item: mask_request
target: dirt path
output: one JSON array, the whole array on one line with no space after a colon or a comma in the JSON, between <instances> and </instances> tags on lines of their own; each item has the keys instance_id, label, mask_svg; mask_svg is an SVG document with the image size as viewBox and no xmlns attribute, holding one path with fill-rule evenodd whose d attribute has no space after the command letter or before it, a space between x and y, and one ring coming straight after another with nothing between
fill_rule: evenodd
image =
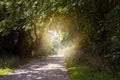
<instances>
[{"instance_id":1,"label":"dirt path","mask_svg":"<svg viewBox=\"0 0 120 80\"><path fill-rule=\"evenodd\" d=\"M8 74L10 75L5 76L2 78L0 78L0 80L70 80L66 72L66 70L63 64L63 60L61 56L55 55L53 56L51 56L47 58L33 61L30 63L21 67L22 68L18 69L12 73Z\"/></svg>"}]
</instances>

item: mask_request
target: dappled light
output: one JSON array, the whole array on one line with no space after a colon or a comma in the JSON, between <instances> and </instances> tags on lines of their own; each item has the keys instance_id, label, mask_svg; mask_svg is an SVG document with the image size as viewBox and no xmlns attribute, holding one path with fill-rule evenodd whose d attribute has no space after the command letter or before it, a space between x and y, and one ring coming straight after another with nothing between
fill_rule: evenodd
<instances>
[{"instance_id":1,"label":"dappled light","mask_svg":"<svg viewBox=\"0 0 120 80\"><path fill-rule=\"evenodd\" d=\"M67 76L65 75L68 75L64 72L66 72L66 70L64 66L63 61L61 56L57 55L58 56L50 56L50 57L46 59L42 59L35 61L34 61L29 64L22 66L21 68L10 74L6 77L6 76L1 79L0 80L10 80L8 79L12 80L16 79L17 80L62 80L60 79L65 80L69 80ZM25 67L28 66L28 68Z\"/></svg>"},{"instance_id":2,"label":"dappled light","mask_svg":"<svg viewBox=\"0 0 120 80\"><path fill-rule=\"evenodd\" d=\"M120 0L0 0L0 76L3 75L3 76L0 80L69 80L69 75L72 80L105 80L108 78L110 80L118 80L120 76ZM87 67L83 72L83 74L81 70ZM105 74L102 77L101 74ZM79 75L83 75L80 78ZM101 77L95 77L99 75ZM7 74L8 76L3 77ZM17 68L20 69L13 70ZM68 75L67 76L67 72L69 73ZM83 66L83 68L79 67ZM90 73L94 73L91 75ZM21 65L26 64L23 66ZM107 77L112 76L109 78Z\"/></svg>"}]
</instances>

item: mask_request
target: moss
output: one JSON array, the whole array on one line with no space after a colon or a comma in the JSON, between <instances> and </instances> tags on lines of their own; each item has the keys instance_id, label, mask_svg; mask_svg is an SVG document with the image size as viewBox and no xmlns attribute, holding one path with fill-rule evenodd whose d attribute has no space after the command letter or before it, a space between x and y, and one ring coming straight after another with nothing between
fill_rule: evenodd
<instances>
[{"instance_id":1,"label":"moss","mask_svg":"<svg viewBox=\"0 0 120 80\"><path fill-rule=\"evenodd\" d=\"M13 71L13 69L7 68L3 69L0 69L0 76L6 75L7 74Z\"/></svg>"}]
</instances>

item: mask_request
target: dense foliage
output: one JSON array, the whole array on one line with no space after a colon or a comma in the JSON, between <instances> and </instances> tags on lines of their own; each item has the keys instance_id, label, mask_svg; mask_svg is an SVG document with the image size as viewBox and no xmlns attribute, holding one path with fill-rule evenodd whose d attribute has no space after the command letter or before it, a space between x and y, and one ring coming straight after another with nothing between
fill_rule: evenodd
<instances>
[{"instance_id":1,"label":"dense foliage","mask_svg":"<svg viewBox=\"0 0 120 80\"><path fill-rule=\"evenodd\" d=\"M60 30L63 30L64 34L63 42L66 42L71 41L77 37L79 38L83 37L82 43L80 42L78 43L79 49L80 50L82 50L85 55L94 55L98 54L101 59L103 64L101 65L105 65L107 64L111 70L111 72L116 73L116 71L118 71L118 75L120 71L119 66L120 68L120 16L120 4L119 0L3 0L1 1L0 2L0 52L1 54L10 53L20 54L27 55L32 55L32 50L36 50L35 48L41 47L37 45L34 44L38 44L42 36L42 31L46 28L44 27L50 27L46 24L50 23L51 19L56 19L52 21L58 20L58 22L61 21L60 25L62 26L63 24L63 28ZM53 18L57 16L62 16L62 20L57 19ZM40 34L37 34L35 30L39 28L40 30ZM65 22L63 21L66 20Z\"/></svg>"},{"instance_id":2,"label":"dense foliage","mask_svg":"<svg viewBox=\"0 0 120 80\"><path fill-rule=\"evenodd\" d=\"M110 72L116 73L114 74L119 74L120 70L119 68L120 66L120 49L119 45L120 39L119 35L120 33L120 2L117 0L85 0L81 0L77 2L76 1L72 3L75 4L68 10L74 10L71 12L75 12L75 16L76 14L78 18L77 19L76 25L72 25L71 28L70 30L69 28L70 33L69 36L70 38L77 37L73 35L75 35L82 37L80 34L82 34L84 37L84 42L80 43L82 42L79 43L80 49L81 51L82 49L83 53L89 57L93 57L93 55L97 55L101 58L102 62L102 65L105 69L105 66L109 66L110 70L113 70ZM90 61L90 58L88 58L88 61ZM79 36L78 34L79 32Z\"/></svg>"},{"instance_id":3,"label":"dense foliage","mask_svg":"<svg viewBox=\"0 0 120 80\"><path fill-rule=\"evenodd\" d=\"M107 61L107 65L109 65L109 66L112 71L112 72L117 73L116 71L118 71L118 75L120 71L119 69L120 65L120 56L119 52L120 48L119 46L120 38L119 36L120 32L120 5L118 1L118 0L113 1L107 0L100 0L102 1L96 0L84 0L86 1L81 0L81 1L77 3L80 5L77 5L78 9L76 9L77 13L79 16L79 22L77 26L74 25L74 27L72 26L73 30L72 28L72 36L74 32L78 30L76 29L80 29L79 32L86 36L85 41L85 42L81 44L81 43L78 45L82 45L82 49L84 53L89 56L90 55L99 55L101 59L103 64L101 65L106 66L106 59ZM77 27L79 27L75 29L77 30L74 30L76 26Z\"/></svg>"},{"instance_id":4,"label":"dense foliage","mask_svg":"<svg viewBox=\"0 0 120 80\"><path fill-rule=\"evenodd\" d=\"M14 53L20 54L23 53L23 55L32 55L32 49L33 41L35 41L34 39L38 38L37 37L35 29L36 31L36 25L37 19L43 18L46 15L42 15L48 7L47 6L49 5L43 5L45 4L49 1L45 0L47 1L31 0L3 0L1 1L0 2L0 48L1 54L4 53L2 54L8 53L6 54L11 53L13 54ZM36 36L34 38L31 33L34 33L32 34Z\"/></svg>"}]
</instances>

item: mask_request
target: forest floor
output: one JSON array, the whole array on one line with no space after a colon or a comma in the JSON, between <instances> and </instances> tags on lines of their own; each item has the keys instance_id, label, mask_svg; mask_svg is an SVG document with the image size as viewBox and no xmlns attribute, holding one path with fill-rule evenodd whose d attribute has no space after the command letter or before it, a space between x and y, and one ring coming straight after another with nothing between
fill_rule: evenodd
<instances>
[{"instance_id":1,"label":"forest floor","mask_svg":"<svg viewBox=\"0 0 120 80\"><path fill-rule=\"evenodd\" d=\"M67 71L64 65L64 61L62 56L60 55L54 55L43 59L35 60L23 66L22 66L18 69L17 69L13 72L1 78L0 79L1 80L70 80L68 75L67 72Z\"/></svg>"}]
</instances>

